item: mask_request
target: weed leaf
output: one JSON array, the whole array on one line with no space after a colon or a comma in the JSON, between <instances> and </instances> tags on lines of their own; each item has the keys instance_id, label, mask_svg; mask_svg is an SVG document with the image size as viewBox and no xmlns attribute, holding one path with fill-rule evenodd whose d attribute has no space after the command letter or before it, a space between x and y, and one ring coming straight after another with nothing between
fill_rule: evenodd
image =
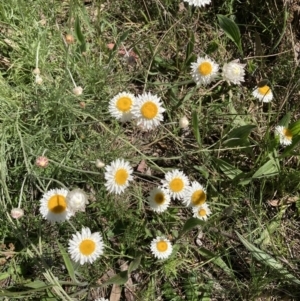
<instances>
[{"instance_id":1,"label":"weed leaf","mask_svg":"<svg viewBox=\"0 0 300 301\"><path fill-rule=\"evenodd\" d=\"M108 285L112 284L116 284L121 285L126 283L128 279L128 271L123 271L118 274L114 276L101 285L102 287Z\"/></svg>"},{"instance_id":2,"label":"weed leaf","mask_svg":"<svg viewBox=\"0 0 300 301\"><path fill-rule=\"evenodd\" d=\"M205 248L201 248L198 250L201 255L206 258L211 260L211 262L218 266L220 268L228 275L231 277L234 277L234 275L232 271L227 265L219 256L220 255L215 254L207 249Z\"/></svg>"},{"instance_id":3,"label":"weed leaf","mask_svg":"<svg viewBox=\"0 0 300 301\"><path fill-rule=\"evenodd\" d=\"M140 255L136 257L130 264L128 268L128 272L129 274L133 271L137 269L139 267L142 256L143 255Z\"/></svg>"},{"instance_id":4,"label":"weed leaf","mask_svg":"<svg viewBox=\"0 0 300 301\"><path fill-rule=\"evenodd\" d=\"M201 225L199 226L203 226L205 223L205 222L197 218L193 218L193 217L189 219L185 222L185 223L179 235L180 238L181 236L189 231L195 227Z\"/></svg>"},{"instance_id":5,"label":"weed leaf","mask_svg":"<svg viewBox=\"0 0 300 301\"><path fill-rule=\"evenodd\" d=\"M242 172L241 170L234 167L234 166L227 162L221 159L213 158L215 159L213 159L215 163L228 178L233 179L239 175L243 173Z\"/></svg>"},{"instance_id":6,"label":"weed leaf","mask_svg":"<svg viewBox=\"0 0 300 301\"><path fill-rule=\"evenodd\" d=\"M274 176L278 174L280 170L280 168L275 160L271 157L272 158L263 165L253 174L252 178L258 178L269 177Z\"/></svg>"},{"instance_id":7,"label":"weed leaf","mask_svg":"<svg viewBox=\"0 0 300 301\"><path fill-rule=\"evenodd\" d=\"M80 48L81 52L85 52L86 50L86 42L83 34L81 30L79 18L77 15L75 22L75 31L77 38L80 42Z\"/></svg>"},{"instance_id":8,"label":"weed leaf","mask_svg":"<svg viewBox=\"0 0 300 301\"><path fill-rule=\"evenodd\" d=\"M234 42L238 49L241 54L243 54L243 52L241 42L241 38L240 31L236 23L232 20L224 15L218 14L217 16L220 27L221 27L229 38Z\"/></svg>"},{"instance_id":9,"label":"weed leaf","mask_svg":"<svg viewBox=\"0 0 300 301\"><path fill-rule=\"evenodd\" d=\"M245 125L234 129L228 134L228 138L225 142L224 140L224 144L230 147L241 146L242 146L248 143L248 141L247 139L250 133L256 126L254 125Z\"/></svg>"},{"instance_id":10,"label":"weed leaf","mask_svg":"<svg viewBox=\"0 0 300 301\"><path fill-rule=\"evenodd\" d=\"M275 270L287 280L292 282L298 285L300 284L300 280L298 280L295 276L291 274L285 269L283 265L270 255L268 254L256 247L248 241L241 235L236 231L235 231L240 240L245 247L250 251L254 258L258 260L261 264L265 265Z\"/></svg>"}]
</instances>

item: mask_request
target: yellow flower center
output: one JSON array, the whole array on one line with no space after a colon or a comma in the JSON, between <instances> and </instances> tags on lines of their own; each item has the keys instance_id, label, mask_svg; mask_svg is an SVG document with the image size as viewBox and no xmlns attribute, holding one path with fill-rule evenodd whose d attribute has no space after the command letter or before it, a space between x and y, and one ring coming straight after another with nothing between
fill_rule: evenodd
<instances>
[{"instance_id":1,"label":"yellow flower center","mask_svg":"<svg viewBox=\"0 0 300 301\"><path fill-rule=\"evenodd\" d=\"M191 199L191 201L194 206L198 206L203 204L204 202L205 204L206 199L206 195L204 191L202 190L197 190L192 194Z\"/></svg>"},{"instance_id":2,"label":"yellow flower center","mask_svg":"<svg viewBox=\"0 0 300 301\"><path fill-rule=\"evenodd\" d=\"M158 112L158 107L155 103L151 101L147 101L142 105L141 110L140 110L143 117L150 120L156 117L156 116Z\"/></svg>"},{"instance_id":3,"label":"yellow flower center","mask_svg":"<svg viewBox=\"0 0 300 301\"><path fill-rule=\"evenodd\" d=\"M271 91L270 87L266 85L258 88L258 92L262 95L266 95L270 93Z\"/></svg>"},{"instance_id":4,"label":"yellow flower center","mask_svg":"<svg viewBox=\"0 0 300 301\"><path fill-rule=\"evenodd\" d=\"M201 75L206 76L210 74L211 74L212 70L212 66L211 63L207 62L205 62L201 63L198 67L198 71Z\"/></svg>"},{"instance_id":5,"label":"yellow flower center","mask_svg":"<svg viewBox=\"0 0 300 301\"><path fill-rule=\"evenodd\" d=\"M170 181L169 186L170 190L174 192L178 192L182 191L184 187L184 183L182 179L180 178L175 178Z\"/></svg>"},{"instance_id":6,"label":"yellow flower center","mask_svg":"<svg viewBox=\"0 0 300 301\"><path fill-rule=\"evenodd\" d=\"M286 128L284 128L283 131L283 135L284 135L286 139L291 140L292 140L293 135L291 131L292 130L290 130Z\"/></svg>"},{"instance_id":7,"label":"yellow flower center","mask_svg":"<svg viewBox=\"0 0 300 301\"><path fill-rule=\"evenodd\" d=\"M116 103L116 106L118 110L124 112L122 113L128 112L131 108L132 104L132 100L131 98L126 96L123 96L119 98Z\"/></svg>"},{"instance_id":8,"label":"yellow flower center","mask_svg":"<svg viewBox=\"0 0 300 301\"><path fill-rule=\"evenodd\" d=\"M198 212L199 216L203 217L206 216L206 210L202 208L198 210Z\"/></svg>"},{"instance_id":9,"label":"yellow flower center","mask_svg":"<svg viewBox=\"0 0 300 301\"><path fill-rule=\"evenodd\" d=\"M93 240L87 239L86 239L82 241L79 246L80 253L87 256L92 254L95 250L96 248L96 244Z\"/></svg>"},{"instance_id":10,"label":"yellow flower center","mask_svg":"<svg viewBox=\"0 0 300 301\"><path fill-rule=\"evenodd\" d=\"M165 202L165 198L163 193L160 192L156 194L154 198L156 204L160 205L164 203Z\"/></svg>"},{"instance_id":11,"label":"yellow flower center","mask_svg":"<svg viewBox=\"0 0 300 301\"><path fill-rule=\"evenodd\" d=\"M240 68L237 66L235 66L235 68L234 66L232 70L234 75L240 75Z\"/></svg>"},{"instance_id":12,"label":"yellow flower center","mask_svg":"<svg viewBox=\"0 0 300 301\"><path fill-rule=\"evenodd\" d=\"M67 207L66 199L64 196L60 195L53 195L48 201L48 209L53 213L57 214L61 213L65 211Z\"/></svg>"},{"instance_id":13,"label":"yellow flower center","mask_svg":"<svg viewBox=\"0 0 300 301\"><path fill-rule=\"evenodd\" d=\"M126 169L119 169L115 174L114 179L115 177L115 182L119 185L124 185L126 182L128 178L128 173Z\"/></svg>"},{"instance_id":14,"label":"yellow flower center","mask_svg":"<svg viewBox=\"0 0 300 301\"><path fill-rule=\"evenodd\" d=\"M156 246L158 251L160 252L164 252L168 249L168 245L167 242L163 241L158 241L160 242L157 242Z\"/></svg>"}]
</instances>

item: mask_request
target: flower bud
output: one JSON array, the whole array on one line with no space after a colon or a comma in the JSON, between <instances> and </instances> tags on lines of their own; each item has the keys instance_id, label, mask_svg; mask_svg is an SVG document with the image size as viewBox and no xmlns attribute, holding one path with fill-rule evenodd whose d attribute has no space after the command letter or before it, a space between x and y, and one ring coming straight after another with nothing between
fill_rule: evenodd
<instances>
[{"instance_id":1,"label":"flower bud","mask_svg":"<svg viewBox=\"0 0 300 301\"><path fill-rule=\"evenodd\" d=\"M74 95L75 94L77 96L81 95L83 91L83 88L79 86L75 87L72 91Z\"/></svg>"},{"instance_id":2,"label":"flower bud","mask_svg":"<svg viewBox=\"0 0 300 301\"><path fill-rule=\"evenodd\" d=\"M98 169L99 167L99 169L104 167L105 165L106 164L99 159L97 159L95 164Z\"/></svg>"},{"instance_id":3,"label":"flower bud","mask_svg":"<svg viewBox=\"0 0 300 301\"><path fill-rule=\"evenodd\" d=\"M65 39L67 43L68 45L69 43L69 45L74 43L75 39L74 38L71 34L67 34L65 37Z\"/></svg>"},{"instance_id":4,"label":"flower bud","mask_svg":"<svg viewBox=\"0 0 300 301\"><path fill-rule=\"evenodd\" d=\"M35 79L35 83L39 85L42 84L43 80L42 77L41 77L38 75L36 75Z\"/></svg>"},{"instance_id":5,"label":"flower bud","mask_svg":"<svg viewBox=\"0 0 300 301\"><path fill-rule=\"evenodd\" d=\"M179 121L179 127L183 129L184 129L188 128L189 124L189 122L186 116L183 116Z\"/></svg>"},{"instance_id":6,"label":"flower bud","mask_svg":"<svg viewBox=\"0 0 300 301\"><path fill-rule=\"evenodd\" d=\"M39 68L36 68L33 70L33 74L38 75L40 74L40 69Z\"/></svg>"},{"instance_id":7,"label":"flower bud","mask_svg":"<svg viewBox=\"0 0 300 301\"><path fill-rule=\"evenodd\" d=\"M38 167L45 168L48 166L49 162L48 158L44 156L39 156L36 160L36 164Z\"/></svg>"},{"instance_id":8,"label":"flower bud","mask_svg":"<svg viewBox=\"0 0 300 301\"><path fill-rule=\"evenodd\" d=\"M11 216L12 218L17 219L21 218L24 214L24 210L20 208L13 208L11 211Z\"/></svg>"}]
</instances>

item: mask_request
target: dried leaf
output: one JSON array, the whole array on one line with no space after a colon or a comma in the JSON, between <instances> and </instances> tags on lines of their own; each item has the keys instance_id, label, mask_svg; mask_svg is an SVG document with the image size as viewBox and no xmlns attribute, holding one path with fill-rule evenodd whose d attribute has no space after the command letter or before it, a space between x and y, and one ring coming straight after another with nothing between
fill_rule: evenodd
<instances>
[{"instance_id":1,"label":"dried leaf","mask_svg":"<svg viewBox=\"0 0 300 301\"><path fill-rule=\"evenodd\" d=\"M110 296L110 299L108 300L113 301L119 301L121 296L121 291L122 291L120 286L116 284L113 284Z\"/></svg>"},{"instance_id":2,"label":"dried leaf","mask_svg":"<svg viewBox=\"0 0 300 301\"><path fill-rule=\"evenodd\" d=\"M131 278L130 277L125 285L124 294L125 292L125 297L127 301L135 301L136 299L133 293L135 288L133 284L133 282Z\"/></svg>"},{"instance_id":3,"label":"dried leaf","mask_svg":"<svg viewBox=\"0 0 300 301\"><path fill-rule=\"evenodd\" d=\"M138 170L140 173L144 174L147 167L146 161L145 160L141 160L137 168L137 172Z\"/></svg>"}]
</instances>

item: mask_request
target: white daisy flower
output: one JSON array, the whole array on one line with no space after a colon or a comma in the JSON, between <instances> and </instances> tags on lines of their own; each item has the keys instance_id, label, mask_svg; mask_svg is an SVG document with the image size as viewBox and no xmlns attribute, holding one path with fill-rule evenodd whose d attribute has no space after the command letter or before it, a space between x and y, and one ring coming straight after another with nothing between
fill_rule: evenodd
<instances>
[{"instance_id":1,"label":"white daisy flower","mask_svg":"<svg viewBox=\"0 0 300 301\"><path fill-rule=\"evenodd\" d=\"M243 64L239 63L239 60L235 60L225 64L224 65L222 69L222 75L225 80L234 84L241 84L241 82L244 82L245 71L244 69L246 65L247 64Z\"/></svg>"},{"instance_id":2,"label":"white daisy flower","mask_svg":"<svg viewBox=\"0 0 300 301\"><path fill-rule=\"evenodd\" d=\"M165 259L169 257L171 255L172 251L172 245L170 241L164 237L158 237L154 239L153 239L150 246L151 251L154 256L159 259Z\"/></svg>"},{"instance_id":3,"label":"white daisy flower","mask_svg":"<svg viewBox=\"0 0 300 301\"><path fill-rule=\"evenodd\" d=\"M64 189L51 189L43 195L42 199L40 201L40 213L41 213L43 217L51 222L62 222L66 220L71 219L69 218L75 214L70 210L69 211L68 205L66 199L67 193L68 195L68 190Z\"/></svg>"},{"instance_id":4,"label":"white daisy flower","mask_svg":"<svg viewBox=\"0 0 300 301\"><path fill-rule=\"evenodd\" d=\"M121 92L111 99L109 103L109 111L111 115L122 122L126 122L132 119L132 115L131 111L136 100L135 96L133 94L125 92Z\"/></svg>"},{"instance_id":5,"label":"white daisy flower","mask_svg":"<svg viewBox=\"0 0 300 301\"><path fill-rule=\"evenodd\" d=\"M165 180L162 180L162 184L164 188L168 189L171 197L175 199L180 199L184 198L186 191L186 190L189 185L189 181L187 177L183 172L176 169L177 170L170 171L165 174Z\"/></svg>"},{"instance_id":6,"label":"white daisy flower","mask_svg":"<svg viewBox=\"0 0 300 301\"><path fill-rule=\"evenodd\" d=\"M73 261L78 262L82 265L87 262L92 263L103 253L104 246L102 237L99 232L91 233L91 231L87 226L86 228L82 228L81 232L76 232L69 241L68 250Z\"/></svg>"},{"instance_id":7,"label":"white daisy flower","mask_svg":"<svg viewBox=\"0 0 300 301\"><path fill-rule=\"evenodd\" d=\"M211 211L206 203L205 203L200 206L196 207L193 207L193 216L202 220L204 220L206 221L208 217L211 213Z\"/></svg>"},{"instance_id":8,"label":"white daisy flower","mask_svg":"<svg viewBox=\"0 0 300 301\"><path fill-rule=\"evenodd\" d=\"M219 68L219 65L213 61L213 60L206 56L205 58L201 57L198 57L197 62L191 64L192 74L193 79L197 84L198 85L205 85L209 84L213 81L214 81L217 76Z\"/></svg>"},{"instance_id":9,"label":"white daisy flower","mask_svg":"<svg viewBox=\"0 0 300 301\"><path fill-rule=\"evenodd\" d=\"M201 7L211 3L211 0L183 0L183 1L188 3L189 5L193 5L197 7Z\"/></svg>"},{"instance_id":10,"label":"white daisy flower","mask_svg":"<svg viewBox=\"0 0 300 301\"><path fill-rule=\"evenodd\" d=\"M273 94L271 88L268 86L267 85L260 87L256 87L256 88L252 93L253 96L258 99L266 103L271 102L273 98Z\"/></svg>"},{"instance_id":11,"label":"white daisy flower","mask_svg":"<svg viewBox=\"0 0 300 301\"><path fill-rule=\"evenodd\" d=\"M97 298L99 299L95 299L95 301L110 301L108 299L102 298Z\"/></svg>"},{"instance_id":12,"label":"white daisy flower","mask_svg":"<svg viewBox=\"0 0 300 301\"><path fill-rule=\"evenodd\" d=\"M280 140L280 144L286 146L286 145L290 145L292 142L293 135L291 131L287 128L282 126L276 126L275 131L276 135L278 135Z\"/></svg>"},{"instance_id":13,"label":"white daisy flower","mask_svg":"<svg viewBox=\"0 0 300 301\"><path fill-rule=\"evenodd\" d=\"M188 186L183 200L186 206L191 206L196 207L202 205L206 202L206 196L207 198L206 191L206 190L202 185L195 181L193 181L189 187Z\"/></svg>"},{"instance_id":14,"label":"white daisy flower","mask_svg":"<svg viewBox=\"0 0 300 301\"><path fill-rule=\"evenodd\" d=\"M123 159L118 159L114 161L112 161L109 166L108 164L105 168L106 172L105 173L106 184L105 182L106 189L111 193L120 194L129 186L129 181L132 181L133 179L132 175L133 171L129 163Z\"/></svg>"},{"instance_id":15,"label":"white daisy flower","mask_svg":"<svg viewBox=\"0 0 300 301\"><path fill-rule=\"evenodd\" d=\"M168 190L165 189L161 187L158 187L151 190L148 199L149 204L152 210L158 213L164 212L169 206L170 202L170 196Z\"/></svg>"},{"instance_id":16,"label":"white daisy flower","mask_svg":"<svg viewBox=\"0 0 300 301\"><path fill-rule=\"evenodd\" d=\"M137 125L140 126L146 130L151 130L157 127L163 119L163 112L166 110L162 106L162 104L159 97L150 93L146 93L137 96L135 105L133 105L132 112L133 116L137 121Z\"/></svg>"},{"instance_id":17,"label":"white daisy flower","mask_svg":"<svg viewBox=\"0 0 300 301\"><path fill-rule=\"evenodd\" d=\"M68 203L68 208L75 213L75 212L80 211L84 212L85 210L85 206L89 203L88 200L87 196L83 190L77 188L71 191L69 191L66 197L67 205Z\"/></svg>"}]
</instances>

